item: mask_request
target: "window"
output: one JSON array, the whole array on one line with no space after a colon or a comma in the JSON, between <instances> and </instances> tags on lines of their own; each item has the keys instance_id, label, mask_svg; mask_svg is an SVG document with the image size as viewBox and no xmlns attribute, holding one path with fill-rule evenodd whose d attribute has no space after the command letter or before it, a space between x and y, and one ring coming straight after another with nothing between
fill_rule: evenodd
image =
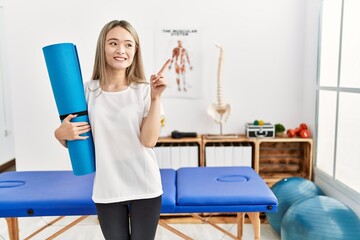
<instances>
[{"instance_id":1,"label":"window","mask_svg":"<svg viewBox=\"0 0 360 240\"><path fill-rule=\"evenodd\" d=\"M319 52L319 64L317 90L317 126L316 168L324 172L334 180L343 184L355 192L360 193L360 82L360 29L358 25L360 18L358 14L360 10L360 0L323 0Z\"/></svg>"}]
</instances>

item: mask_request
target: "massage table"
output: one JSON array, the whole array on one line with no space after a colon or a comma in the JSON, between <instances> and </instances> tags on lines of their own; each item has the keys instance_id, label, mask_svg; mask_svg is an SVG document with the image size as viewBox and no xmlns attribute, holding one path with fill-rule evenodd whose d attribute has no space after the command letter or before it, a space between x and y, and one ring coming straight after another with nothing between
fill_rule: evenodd
<instances>
[{"instance_id":1,"label":"massage table","mask_svg":"<svg viewBox=\"0 0 360 240\"><path fill-rule=\"evenodd\" d=\"M233 239L241 239L244 220L244 214L248 215L253 225L255 239L260 239L260 223L259 212L276 212L278 203L275 196L259 175L251 167L193 167L189 168L181 168L177 170L169 169L161 169L161 175L163 187L163 192L161 214L189 214L193 217L210 224L226 234ZM21 171L17 172L7 172L0 174L0 217L6 218L10 240L19 240L18 217L51 216L60 216L47 225L52 224L65 216L75 215L80 217L70 224L46 239L53 239L85 218L89 215L96 215L96 208L91 198L94 173L75 177L72 171ZM201 213L237 213L237 222L238 230L236 236L219 227L214 223L202 217ZM165 219L160 218L159 224L184 239L192 239L168 225ZM24 239L29 239L44 229L41 229Z\"/></svg>"}]
</instances>

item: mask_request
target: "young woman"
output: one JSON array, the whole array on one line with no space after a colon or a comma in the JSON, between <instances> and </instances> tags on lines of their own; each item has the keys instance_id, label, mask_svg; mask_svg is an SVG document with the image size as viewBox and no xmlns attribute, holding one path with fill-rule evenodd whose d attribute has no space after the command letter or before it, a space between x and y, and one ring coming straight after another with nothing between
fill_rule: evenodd
<instances>
[{"instance_id":1,"label":"young woman","mask_svg":"<svg viewBox=\"0 0 360 240\"><path fill-rule=\"evenodd\" d=\"M162 92L166 89L167 81L163 73L169 63L169 59L158 73L150 77L150 84L146 82L143 68L139 38L135 30L128 22L115 20L110 22L103 27L98 39L92 80L85 84L90 124L85 122L70 122L76 115L69 115L55 131L55 135L62 145L66 146L66 141L86 139L81 134L88 132L91 126L94 141L96 158L96 170L94 183L93 196L102 232L106 240L153 240L155 236L160 213L162 189L160 173L153 150L159 136L162 113L160 100Z\"/></svg>"}]
</instances>

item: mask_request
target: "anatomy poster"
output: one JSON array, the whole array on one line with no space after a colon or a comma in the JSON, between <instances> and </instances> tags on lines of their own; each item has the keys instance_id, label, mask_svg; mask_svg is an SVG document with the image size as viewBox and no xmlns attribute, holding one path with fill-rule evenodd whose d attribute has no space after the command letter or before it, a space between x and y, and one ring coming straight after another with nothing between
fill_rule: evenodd
<instances>
[{"instance_id":1,"label":"anatomy poster","mask_svg":"<svg viewBox=\"0 0 360 240\"><path fill-rule=\"evenodd\" d=\"M168 68L165 72L168 80L168 86L163 96L165 97L184 98L201 98L202 91L201 64L200 58L201 56L201 40L198 29L192 28L160 28L156 34L155 45L155 60L156 66L161 66L166 59L171 59L171 62Z\"/></svg>"}]
</instances>

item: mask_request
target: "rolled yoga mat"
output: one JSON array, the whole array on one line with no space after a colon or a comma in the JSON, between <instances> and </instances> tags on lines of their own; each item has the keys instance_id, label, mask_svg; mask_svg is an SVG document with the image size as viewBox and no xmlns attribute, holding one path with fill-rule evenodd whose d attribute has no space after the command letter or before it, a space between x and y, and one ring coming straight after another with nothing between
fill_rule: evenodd
<instances>
[{"instance_id":1,"label":"rolled yoga mat","mask_svg":"<svg viewBox=\"0 0 360 240\"><path fill-rule=\"evenodd\" d=\"M61 43L43 47L43 51L49 76L56 104L61 121L69 114L76 114L79 115L71 120L74 122L89 122L87 111L87 107L80 65L76 47L73 43ZM67 141L67 144L73 171L75 175L84 175L95 171L95 162L93 141L91 132L84 134L90 137L85 140L77 140Z\"/></svg>"}]
</instances>

